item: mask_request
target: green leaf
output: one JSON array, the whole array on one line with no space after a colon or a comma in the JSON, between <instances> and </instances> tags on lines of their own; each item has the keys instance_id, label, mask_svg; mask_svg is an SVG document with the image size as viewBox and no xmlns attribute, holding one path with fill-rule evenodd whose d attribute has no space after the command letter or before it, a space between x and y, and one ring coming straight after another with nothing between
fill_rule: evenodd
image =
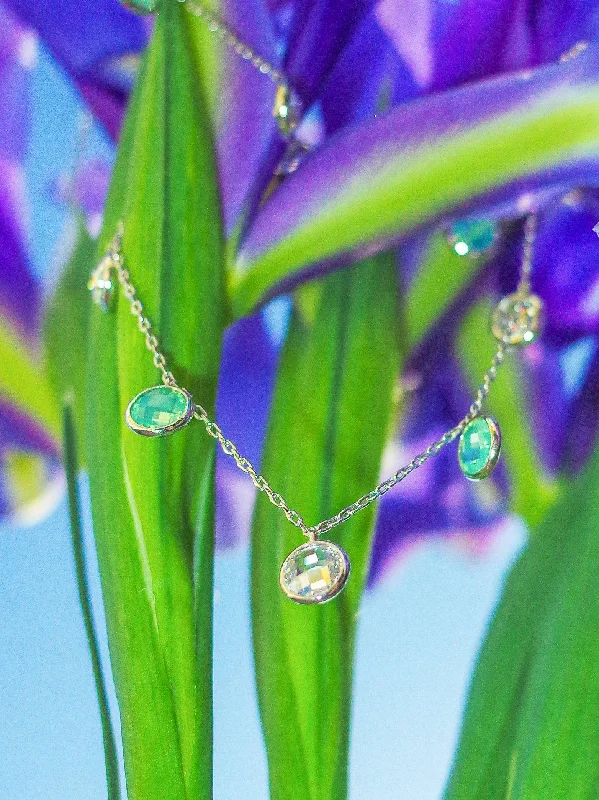
<instances>
[{"instance_id":1,"label":"green leaf","mask_svg":"<svg viewBox=\"0 0 599 800\"><path fill-rule=\"evenodd\" d=\"M33 420L52 438L59 443L61 438L61 421L59 408L47 375L45 365L42 360L5 320L0 319L0 397L8 401L21 412Z\"/></svg>"},{"instance_id":2,"label":"green leaf","mask_svg":"<svg viewBox=\"0 0 599 800\"><path fill-rule=\"evenodd\" d=\"M211 695L213 500L214 444L197 423L165 439L147 440L124 428L124 412L131 398L144 388L161 382L126 299L120 296L116 313L92 312L87 415L87 447L95 534L100 566L114 676L121 714L128 800L211 798L212 758L212 718ZM209 410L214 405L224 318L222 235L211 127L191 59L191 45L185 10L178 4L164 2L130 107L114 173L101 241L101 251L112 238L118 221L123 219L125 263L171 369L182 386Z\"/></svg>"},{"instance_id":3,"label":"green leaf","mask_svg":"<svg viewBox=\"0 0 599 800\"><path fill-rule=\"evenodd\" d=\"M527 547L510 574L477 663L456 761L446 794L446 800L471 800L508 798L512 800L535 800L548 797L588 800L597 797L599 769L595 755L599 746L599 673L597 655L599 640L599 537L599 448L589 466L576 480L565 486L559 501L535 530Z\"/></svg>"},{"instance_id":4,"label":"green leaf","mask_svg":"<svg viewBox=\"0 0 599 800\"><path fill-rule=\"evenodd\" d=\"M330 277L317 288L309 287L313 313L308 315L295 307L282 357L264 455L263 471L274 487L311 525L335 513L372 488L378 481L381 459L393 416L393 394L399 367L397 290L393 257L381 256ZM345 592L324 607L295 606L279 589L278 576L281 562L304 538L262 494L257 501L252 536L252 590L253 636L260 708L268 754L272 800L331 800L346 797L352 661L357 609L367 574L375 511L372 505L335 530L333 537L348 551L353 571ZM303 310L311 306L304 297Z\"/></svg>"},{"instance_id":5,"label":"green leaf","mask_svg":"<svg viewBox=\"0 0 599 800\"><path fill-rule=\"evenodd\" d=\"M90 306L87 282L95 262L96 244L87 231L84 222L80 218L76 243L73 252L47 305L44 322L44 343L48 375L58 405L62 406L68 397L74 397L73 411L78 437L84 442L85 390L88 341L88 327Z\"/></svg>"},{"instance_id":6,"label":"green leaf","mask_svg":"<svg viewBox=\"0 0 599 800\"><path fill-rule=\"evenodd\" d=\"M420 267L406 292L405 307L405 317L406 349L411 348L424 338L432 326L449 308L457 296L467 287L484 261L484 257L466 257L458 256L448 243L446 235L439 230L431 235Z\"/></svg>"},{"instance_id":7,"label":"green leaf","mask_svg":"<svg viewBox=\"0 0 599 800\"><path fill-rule=\"evenodd\" d=\"M511 481L511 503L513 511L533 525L541 521L548 508L557 500L558 484L547 475L542 466L530 422L529 405L525 381L521 373L517 351L507 355L489 395L485 406L497 419L502 429L502 458L506 465ZM489 321L492 309L488 303L482 303L470 310L466 316L460 331L458 346L461 363L473 389L477 388L483 375L489 367L497 344L489 330Z\"/></svg>"},{"instance_id":8,"label":"green leaf","mask_svg":"<svg viewBox=\"0 0 599 800\"><path fill-rule=\"evenodd\" d=\"M102 728L106 770L108 800L120 800L121 795L117 749L111 720L110 711L98 644L94 626L92 608L87 579L87 572L85 551L81 521L81 515L77 479L79 468L77 448L77 437L72 406L68 404L64 406L63 417L64 467L66 473L69 513L76 580L80 604L82 610L84 625L90 653Z\"/></svg>"}]
</instances>

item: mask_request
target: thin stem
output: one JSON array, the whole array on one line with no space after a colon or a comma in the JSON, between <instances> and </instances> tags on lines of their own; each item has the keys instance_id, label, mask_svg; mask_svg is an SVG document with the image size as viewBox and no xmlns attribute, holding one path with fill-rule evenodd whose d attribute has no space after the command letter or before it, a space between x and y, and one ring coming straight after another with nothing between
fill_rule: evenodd
<instances>
[{"instance_id":1,"label":"thin stem","mask_svg":"<svg viewBox=\"0 0 599 800\"><path fill-rule=\"evenodd\" d=\"M86 569L86 564L77 481L78 463L77 458L76 435L73 420L72 403L66 400L63 410L63 436L64 464L67 484L68 500L72 544L78 592L91 659L102 728L105 758L108 800L121 800L118 760L115 737L112 726L106 688L94 625Z\"/></svg>"}]
</instances>

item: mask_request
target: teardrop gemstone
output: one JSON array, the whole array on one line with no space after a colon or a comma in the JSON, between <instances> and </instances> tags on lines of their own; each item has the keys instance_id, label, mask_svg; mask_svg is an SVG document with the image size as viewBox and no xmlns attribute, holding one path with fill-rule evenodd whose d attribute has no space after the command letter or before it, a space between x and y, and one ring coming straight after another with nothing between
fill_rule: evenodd
<instances>
[{"instance_id":1,"label":"teardrop gemstone","mask_svg":"<svg viewBox=\"0 0 599 800\"><path fill-rule=\"evenodd\" d=\"M172 386L161 385L146 389L136 396L129 404L125 416L128 427L135 432L148 437L161 436L175 431L185 426L193 416L193 404L192 399L188 392L181 388Z\"/></svg>"},{"instance_id":2,"label":"teardrop gemstone","mask_svg":"<svg viewBox=\"0 0 599 800\"><path fill-rule=\"evenodd\" d=\"M302 545L294 550L285 560L280 570L280 585L285 594L296 603L305 604L317 604L327 602L342 591L349 575L350 569L349 558L343 549L332 542L324 541L314 541Z\"/></svg>"},{"instance_id":3,"label":"teardrop gemstone","mask_svg":"<svg viewBox=\"0 0 599 800\"><path fill-rule=\"evenodd\" d=\"M498 424L491 416L480 416L472 420L466 427L460 437L458 449L458 459L460 467L465 476L471 480L480 480L489 476L497 463L500 454L501 442L501 436Z\"/></svg>"}]
</instances>

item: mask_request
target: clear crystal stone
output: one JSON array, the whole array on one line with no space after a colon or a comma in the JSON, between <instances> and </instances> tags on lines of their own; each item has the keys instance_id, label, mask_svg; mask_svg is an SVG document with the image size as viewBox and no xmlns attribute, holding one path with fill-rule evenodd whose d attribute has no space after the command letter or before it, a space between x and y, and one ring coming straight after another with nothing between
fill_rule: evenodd
<instances>
[{"instance_id":1,"label":"clear crystal stone","mask_svg":"<svg viewBox=\"0 0 599 800\"><path fill-rule=\"evenodd\" d=\"M524 295L516 293L503 298L494 311L491 322L492 333L498 340L508 345L523 346L534 341L540 331L542 322L542 301L535 295Z\"/></svg>"},{"instance_id":2,"label":"clear crystal stone","mask_svg":"<svg viewBox=\"0 0 599 800\"><path fill-rule=\"evenodd\" d=\"M349 575L350 567L348 556L342 548L328 541L314 541L302 545L294 550L285 560L280 570L280 585L286 595L297 603L306 604L316 604L325 602L336 596L343 588Z\"/></svg>"},{"instance_id":3,"label":"clear crystal stone","mask_svg":"<svg viewBox=\"0 0 599 800\"><path fill-rule=\"evenodd\" d=\"M93 302L97 305L104 311L109 311L115 288L112 273L114 266L112 259L107 255L94 270L88 283L88 289L90 290Z\"/></svg>"}]
</instances>

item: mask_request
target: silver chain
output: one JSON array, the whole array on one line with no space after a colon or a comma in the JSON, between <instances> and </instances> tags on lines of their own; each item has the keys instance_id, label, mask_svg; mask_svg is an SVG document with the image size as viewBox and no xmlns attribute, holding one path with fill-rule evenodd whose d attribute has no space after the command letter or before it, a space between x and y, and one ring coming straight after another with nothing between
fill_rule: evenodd
<instances>
[{"instance_id":1,"label":"silver chain","mask_svg":"<svg viewBox=\"0 0 599 800\"><path fill-rule=\"evenodd\" d=\"M179 0L191 14L203 20L206 24L210 32L214 33L225 44L242 59L248 62L260 72L268 77L278 86L289 86L286 76L279 70L263 58L252 48L240 39L219 16L198 0Z\"/></svg>"},{"instance_id":2,"label":"silver chain","mask_svg":"<svg viewBox=\"0 0 599 800\"><path fill-rule=\"evenodd\" d=\"M332 517L319 523L308 530L310 535L315 538L341 524L360 511L375 502L414 471L428 461L432 456L436 455L448 444L454 441L463 431L469 422L479 414L484 401L488 394L492 383L496 379L498 368L504 358L505 346L500 344L494 356L490 367L485 374L482 382L477 391L477 395L468 412L457 425L445 433L425 450L417 455L406 465L398 470L389 478L383 481L370 491Z\"/></svg>"},{"instance_id":3,"label":"silver chain","mask_svg":"<svg viewBox=\"0 0 599 800\"><path fill-rule=\"evenodd\" d=\"M520 277L517 289L518 293L524 296L530 293L531 287L531 279L533 252L537 229L538 221L536 214L531 214L525 219L524 230L524 237L522 249L522 257L520 269Z\"/></svg>"},{"instance_id":4,"label":"silver chain","mask_svg":"<svg viewBox=\"0 0 599 800\"><path fill-rule=\"evenodd\" d=\"M458 424L449 430L390 477L382 481L370 491L331 517L313 526L308 526L299 513L290 507L281 495L274 491L270 484L255 468L249 460L241 455L233 442L226 438L218 424L210 418L207 412L201 405L194 403L194 417L203 423L208 434L217 440L224 454L233 458L238 468L249 475L255 487L266 495L272 504L283 511L288 521L312 541L344 522L379 499L459 436L470 422L479 414L509 347L500 343L489 368L484 375L475 397L467 413ZM160 348L159 338L154 334L151 323L138 296L126 265L122 246L123 224L119 223L115 236L110 246L108 254L132 313L136 317L138 327L145 338L145 345L152 355L154 365L160 370L163 383L168 386L178 387L175 377L168 368L166 359ZM518 286L519 291L527 291L530 286L532 252L536 230L536 217L531 215L526 219L520 279Z\"/></svg>"}]
</instances>

